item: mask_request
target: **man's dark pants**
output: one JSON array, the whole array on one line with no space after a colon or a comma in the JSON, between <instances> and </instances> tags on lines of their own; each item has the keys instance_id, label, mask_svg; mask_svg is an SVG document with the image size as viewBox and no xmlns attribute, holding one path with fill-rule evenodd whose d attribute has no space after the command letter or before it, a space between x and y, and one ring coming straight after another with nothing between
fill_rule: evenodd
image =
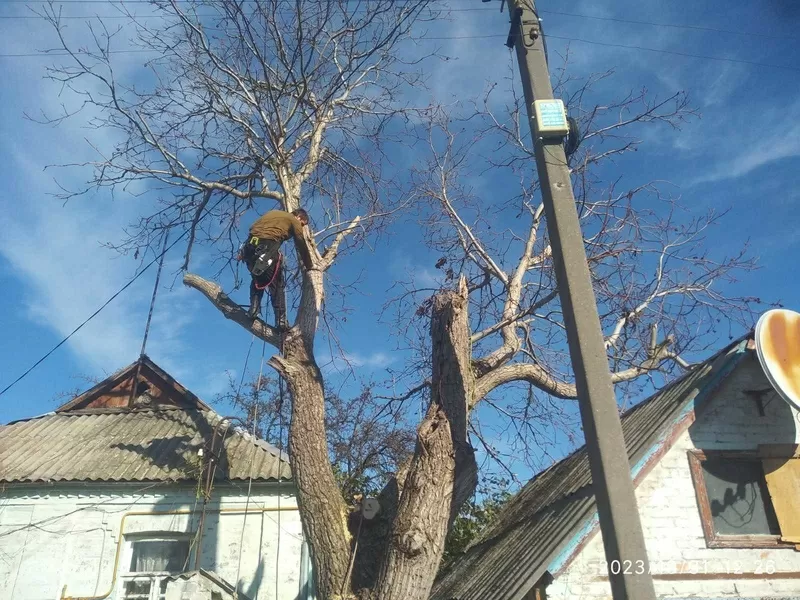
<instances>
[{"instance_id":1,"label":"man's dark pants","mask_svg":"<svg viewBox=\"0 0 800 600\"><path fill-rule=\"evenodd\" d=\"M250 287L250 307L249 314L251 318L255 318L259 315L264 289L269 288L271 302L275 318L275 324L280 327L286 327L286 310L283 265L283 257L279 254L280 242L272 240L258 240L256 243L252 237L245 245L243 249L243 258L252 277Z\"/></svg>"}]
</instances>

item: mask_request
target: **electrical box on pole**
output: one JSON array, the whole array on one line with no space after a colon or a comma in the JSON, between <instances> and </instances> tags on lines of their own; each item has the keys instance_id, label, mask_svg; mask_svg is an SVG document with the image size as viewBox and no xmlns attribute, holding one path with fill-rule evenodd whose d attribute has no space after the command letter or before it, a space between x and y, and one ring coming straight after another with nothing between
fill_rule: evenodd
<instances>
[{"instance_id":1,"label":"electrical box on pole","mask_svg":"<svg viewBox=\"0 0 800 600\"><path fill-rule=\"evenodd\" d=\"M558 99L540 99L533 102L534 124L535 129L539 137L546 138L552 138L565 137L569 132L570 128L565 107L562 100Z\"/></svg>"}]
</instances>

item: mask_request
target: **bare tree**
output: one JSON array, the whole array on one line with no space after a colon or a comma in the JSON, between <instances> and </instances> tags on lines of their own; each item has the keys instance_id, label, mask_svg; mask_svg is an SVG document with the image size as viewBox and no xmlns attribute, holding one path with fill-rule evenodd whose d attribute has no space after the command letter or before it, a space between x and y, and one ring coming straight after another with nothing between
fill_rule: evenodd
<instances>
[{"instance_id":1,"label":"bare tree","mask_svg":"<svg viewBox=\"0 0 800 600\"><path fill-rule=\"evenodd\" d=\"M412 279L398 283L399 292L384 305L395 310L396 324L407 332L405 343L417 347L418 359L408 370L410 389L417 388L416 373L431 362L431 341L421 333L428 318L436 318L435 288L455 284L464 312L469 305L469 338L473 386L466 411L482 406L470 418L470 431L486 452L513 476L499 446L506 446L505 455L541 456L542 440L558 428L568 435L576 423L552 400L575 398L552 254L535 172L523 97L515 93L511 73L509 101L501 102L494 86L469 107L433 111L421 140L429 149L429 160L414 171L417 195L428 203L420 222L440 274L434 286ZM733 253L716 252L707 244L707 233L721 222L727 212L710 209L699 214L681 205L680 198L663 191L676 188L665 181L627 182L611 166L639 148L644 132L653 136L666 129L677 129L696 114L683 91L659 100L638 89L601 105L594 87L613 75L611 71L580 80L567 77L566 66L558 71L556 94L565 98L570 114L577 117L580 134L573 142L569 162L614 383L622 394L639 392L657 374L668 378L692 369L686 357L698 355L734 327L750 327L759 298L728 295L723 290L741 273L756 268L745 239L732 243ZM519 191L500 197L474 191L479 181L491 178L491 186ZM492 396L493 390L515 383L519 391ZM481 414L492 426L488 436L481 433ZM422 317L415 327L408 327L408 313Z\"/></svg>"},{"instance_id":2,"label":"bare tree","mask_svg":"<svg viewBox=\"0 0 800 600\"><path fill-rule=\"evenodd\" d=\"M377 398L370 387L365 387L357 396L346 398L331 392L325 394L325 422L330 460L344 500L352 504L354 498L377 494L386 483L412 455L414 444L413 429L402 416L388 409L386 403ZM286 448L288 444L288 431L291 420L291 403L282 398L277 380L263 375L246 381L237 382L230 377L227 392L219 395L218 400L229 403L242 415L250 430L254 427L257 435L280 448Z\"/></svg>"},{"instance_id":3,"label":"bare tree","mask_svg":"<svg viewBox=\"0 0 800 600\"><path fill-rule=\"evenodd\" d=\"M215 282L187 272L183 283L201 292L225 316L281 351L268 361L287 383L292 398L288 447L304 532L311 547L319 594L325 600L360 597L387 600L424 600L429 595L444 549L446 535L462 503L474 494L478 468L469 433L481 438L473 410L499 386L522 381L553 398L573 398L550 254L520 115L524 113L515 95L501 117L487 105L475 107L466 140L451 131L452 118L439 110L427 111L431 163L415 172L414 189L406 190L383 158L401 119L413 111L402 103L402 91L422 81L411 47L405 44L415 23L433 17L425 0L307 1L153 0L156 22L130 15L140 50L148 52L149 77L135 85L117 81L112 64L112 40L122 33L91 24L93 49L73 47L53 6L43 14L53 25L70 60L50 70L51 77L79 95L93 112L92 125L116 132L121 141L94 161L90 187L123 187L139 181L168 192L158 210L144 217L119 247L122 251L153 249L166 229L180 229L186 237L186 270L196 244L212 248L219 271L233 269L241 215L254 206L309 207L326 221L308 235L313 267L300 273L296 320L285 337L261 320L251 321ZM356 556L348 506L339 491L327 443L326 392L314 345L325 298L326 274L347 245L352 248L412 197L428 200L425 224L431 247L440 252L444 291L409 288L396 305L408 320L409 313L425 317L424 354L407 372L418 374L421 365L430 376L410 384L407 393L384 400L388 410L399 410L407 399L422 394L428 409L417 428L414 453L379 494L381 517L362 533ZM683 95L653 104L642 92L601 108L585 108L583 97L589 90L566 81L574 111L583 111L584 135L573 163L589 253L608 333L607 346L617 382L630 381L681 360L709 316L728 319L747 309L747 299L731 299L712 290L711 283L751 264L739 256L719 261L702 253L702 233L717 217L680 221L675 213L638 205L638 198L657 189L647 184L623 193L593 177L598 165L637 146L623 131L642 123L676 123L690 113ZM511 198L480 198L468 188L468 179L480 155L488 169L508 172L520 181L520 194ZM493 404L522 430L542 415L535 396L523 394L515 405ZM518 215L512 224L494 219L502 212Z\"/></svg>"}]
</instances>

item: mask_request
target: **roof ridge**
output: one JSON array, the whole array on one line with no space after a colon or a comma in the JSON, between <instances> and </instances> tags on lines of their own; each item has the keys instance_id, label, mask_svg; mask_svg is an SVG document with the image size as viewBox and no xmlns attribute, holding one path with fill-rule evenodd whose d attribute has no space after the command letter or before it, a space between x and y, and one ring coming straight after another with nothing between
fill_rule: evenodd
<instances>
[{"instance_id":1,"label":"roof ridge","mask_svg":"<svg viewBox=\"0 0 800 600\"><path fill-rule=\"evenodd\" d=\"M252 434L245 428L230 422L230 424L234 432L255 445L271 453L282 461L289 463L289 457L287 453L280 450L275 446L266 440ZM229 418L221 415L209 407L207 412L214 417L220 420Z\"/></svg>"},{"instance_id":2,"label":"roof ridge","mask_svg":"<svg viewBox=\"0 0 800 600\"><path fill-rule=\"evenodd\" d=\"M142 354L137 360L125 367L113 373L95 385L76 396L72 399L56 408L56 413L71 412L78 409L74 408L89 400L107 388L110 392L117 385L128 378L133 379L140 370L139 367L144 367L148 369L182 399L181 401L200 409L209 409L211 407L165 370L157 364L146 354Z\"/></svg>"}]
</instances>

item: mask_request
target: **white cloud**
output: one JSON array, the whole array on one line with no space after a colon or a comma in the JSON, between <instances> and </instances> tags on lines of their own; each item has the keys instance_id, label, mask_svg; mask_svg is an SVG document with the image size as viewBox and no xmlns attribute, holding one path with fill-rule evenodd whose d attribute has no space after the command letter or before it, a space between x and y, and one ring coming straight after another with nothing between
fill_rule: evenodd
<instances>
[{"instance_id":1,"label":"white cloud","mask_svg":"<svg viewBox=\"0 0 800 600\"><path fill-rule=\"evenodd\" d=\"M706 157L706 170L691 180L690 184L710 183L739 178L774 162L784 159L800 156L800 101L796 101L788 108L768 102L752 103L745 109L728 111L707 122L694 134L703 137L702 149L707 153L714 153Z\"/></svg>"},{"instance_id":2,"label":"white cloud","mask_svg":"<svg viewBox=\"0 0 800 600\"><path fill-rule=\"evenodd\" d=\"M337 374L347 374L352 370L356 370L356 375L365 375L369 372L383 370L397 362L398 357L382 350L368 351L343 351L334 349L332 353L326 348L318 353L318 363L326 376Z\"/></svg>"},{"instance_id":3,"label":"white cloud","mask_svg":"<svg viewBox=\"0 0 800 600\"><path fill-rule=\"evenodd\" d=\"M366 354L362 353L345 353L344 360L356 367L364 367L372 369L381 369L385 368L394 362L394 357L384 352L379 351Z\"/></svg>"},{"instance_id":4,"label":"white cloud","mask_svg":"<svg viewBox=\"0 0 800 600\"><path fill-rule=\"evenodd\" d=\"M145 210L149 200L138 195L145 189L139 185L113 197L105 189L64 203L51 195L59 190L52 181L53 171L43 171L44 165L88 162L98 157L89 142L106 151L119 139L110 128L95 129L84 126L93 113L85 109L78 117L53 128L24 121L22 112L55 114L80 107L82 100L39 76L53 59L29 59L25 68L9 69L5 83L9 89L25 90L24 95L10 96L2 117L4 136L0 144L4 175L8 182L0 203L5 222L0 230L0 253L20 282L27 304L19 310L22 317L50 327L60 336L68 334L131 278L139 263L100 246L106 241L119 242L124 238L124 228ZM114 371L137 358L156 268L151 269L72 338L68 346L94 370ZM154 316L152 337L147 352L157 355L168 371L176 367L169 358L180 349L179 338L188 321L187 295L181 288L169 293L162 288ZM29 52L37 48L52 46L52 36L41 22L27 22L10 32L0 43L3 52ZM59 182L69 189L79 189L90 174L87 167L57 171ZM127 78L142 65L123 54L115 66L120 77ZM168 264L161 284L168 283Z\"/></svg>"},{"instance_id":5,"label":"white cloud","mask_svg":"<svg viewBox=\"0 0 800 600\"><path fill-rule=\"evenodd\" d=\"M51 200L39 200L21 211L7 212L7 220L0 237L0 253L9 263L23 284L28 302L23 312L27 318L49 326L60 335L68 334L126 283L134 272L136 263L114 255L98 245L102 239L119 239L124 215L111 213L101 218L96 211L71 209ZM140 345L155 269L151 270L106 308L69 341L70 347L94 367L114 370L136 358ZM168 356L175 348L176 341L189 319L185 305L187 301L185 290L177 290L171 293L161 290L153 321L153 333L149 349L152 353Z\"/></svg>"}]
</instances>

